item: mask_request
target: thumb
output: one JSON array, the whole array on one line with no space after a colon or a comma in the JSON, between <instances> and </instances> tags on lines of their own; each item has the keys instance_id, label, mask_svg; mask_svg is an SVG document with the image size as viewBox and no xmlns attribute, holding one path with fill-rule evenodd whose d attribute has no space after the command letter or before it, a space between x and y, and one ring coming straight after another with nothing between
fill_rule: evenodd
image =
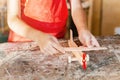
<instances>
[{"instance_id":1,"label":"thumb","mask_svg":"<svg viewBox=\"0 0 120 80\"><path fill-rule=\"evenodd\" d=\"M100 47L100 46L97 40L93 37L92 40L92 45L96 47Z\"/></svg>"},{"instance_id":2,"label":"thumb","mask_svg":"<svg viewBox=\"0 0 120 80\"><path fill-rule=\"evenodd\" d=\"M88 39L86 41L86 46L89 47L93 47L91 43L91 41L92 40Z\"/></svg>"}]
</instances>

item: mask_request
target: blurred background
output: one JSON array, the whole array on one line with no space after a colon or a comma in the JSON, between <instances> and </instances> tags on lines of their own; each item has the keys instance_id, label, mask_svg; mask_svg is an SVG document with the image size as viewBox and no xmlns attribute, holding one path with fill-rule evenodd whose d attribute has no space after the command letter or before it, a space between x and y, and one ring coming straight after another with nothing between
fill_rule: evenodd
<instances>
[{"instance_id":1,"label":"blurred background","mask_svg":"<svg viewBox=\"0 0 120 80\"><path fill-rule=\"evenodd\" d=\"M87 19L88 25L89 30L96 36L101 36L101 35L105 36L110 35L120 34L120 0L82 0L82 5L87 15ZM7 23L6 16L7 18L7 1L5 0L0 0L0 43L2 42L6 42L7 40L8 35L9 33L9 29ZM69 15L69 16L67 24L67 29L66 36L64 37L68 38L69 36L69 29L72 28L74 32L74 36L77 36L76 30L74 26L75 26L73 22L70 14ZM70 8L68 3L68 8L69 14L70 12Z\"/></svg>"},{"instance_id":2,"label":"blurred background","mask_svg":"<svg viewBox=\"0 0 120 80\"><path fill-rule=\"evenodd\" d=\"M0 42L6 42L7 40L8 35L9 31L9 28L8 27L6 17L7 19L7 5L6 1L8 0L0 0Z\"/></svg>"}]
</instances>

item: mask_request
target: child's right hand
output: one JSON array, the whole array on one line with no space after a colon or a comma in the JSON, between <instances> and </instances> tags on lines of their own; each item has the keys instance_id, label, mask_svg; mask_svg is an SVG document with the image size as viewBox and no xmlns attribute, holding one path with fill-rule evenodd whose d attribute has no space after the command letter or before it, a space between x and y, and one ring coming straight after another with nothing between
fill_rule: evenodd
<instances>
[{"instance_id":1,"label":"child's right hand","mask_svg":"<svg viewBox=\"0 0 120 80\"><path fill-rule=\"evenodd\" d=\"M37 41L40 48L41 52L50 54L50 55L60 52L65 53L64 49L62 47L59 43L57 39L58 38L56 38L53 36L47 34L47 35L44 36L44 37Z\"/></svg>"}]
</instances>

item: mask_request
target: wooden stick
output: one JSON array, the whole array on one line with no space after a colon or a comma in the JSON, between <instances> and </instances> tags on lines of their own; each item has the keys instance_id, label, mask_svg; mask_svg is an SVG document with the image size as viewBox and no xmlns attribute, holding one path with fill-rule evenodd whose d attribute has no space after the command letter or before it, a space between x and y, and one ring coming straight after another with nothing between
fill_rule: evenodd
<instances>
[{"instance_id":1,"label":"wooden stick","mask_svg":"<svg viewBox=\"0 0 120 80\"><path fill-rule=\"evenodd\" d=\"M108 48L104 47L90 47L92 48L86 47L64 47L64 50L67 51L88 51L101 50L106 50Z\"/></svg>"},{"instance_id":2,"label":"wooden stick","mask_svg":"<svg viewBox=\"0 0 120 80\"><path fill-rule=\"evenodd\" d=\"M68 59L68 63L70 63L74 61L78 61L78 59L76 58L71 58L69 55Z\"/></svg>"}]
</instances>

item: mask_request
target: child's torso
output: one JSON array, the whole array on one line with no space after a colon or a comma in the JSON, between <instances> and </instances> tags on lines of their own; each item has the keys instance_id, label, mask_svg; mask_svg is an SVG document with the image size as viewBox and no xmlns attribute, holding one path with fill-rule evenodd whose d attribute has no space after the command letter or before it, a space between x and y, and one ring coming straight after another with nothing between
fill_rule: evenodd
<instances>
[{"instance_id":1,"label":"child's torso","mask_svg":"<svg viewBox=\"0 0 120 80\"><path fill-rule=\"evenodd\" d=\"M59 38L63 37L65 33L66 20L67 20L68 13L67 9L66 2L65 0L27 0L27 3L26 0L20 0L21 2L21 19L27 23L29 25L35 29L42 31L46 33L48 33L55 36ZM10 31L10 32L9 36L8 41L31 41L21 36L16 33L13 32L15 31ZM23 27L25 26L20 26Z\"/></svg>"}]
</instances>

